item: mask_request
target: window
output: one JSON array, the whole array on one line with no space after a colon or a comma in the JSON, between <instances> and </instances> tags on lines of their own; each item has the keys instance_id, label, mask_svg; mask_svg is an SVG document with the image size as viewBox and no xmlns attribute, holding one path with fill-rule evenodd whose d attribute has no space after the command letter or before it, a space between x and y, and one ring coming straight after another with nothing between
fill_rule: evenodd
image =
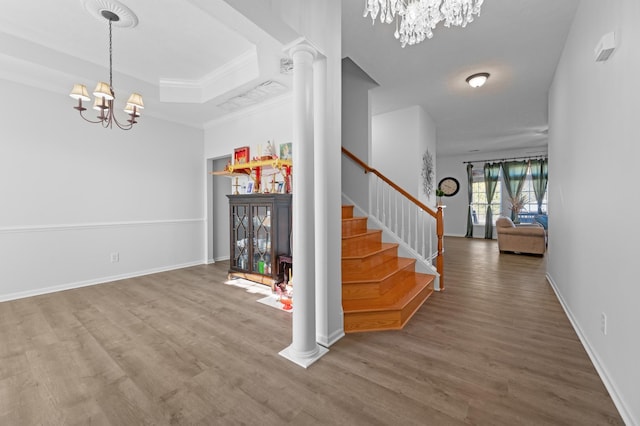
<instances>
[{"instance_id":1,"label":"window","mask_svg":"<svg viewBox=\"0 0 640 426\"><path fill-rule=\"evenodd\" d=\"M527 202L524 206L522 212L525 213L538 214L538 207L535 192L533 187L533 183L531 175L529 170L523 186L522 194L526 196ZM545 191L544 197L542 203L542 211L546 213L547 211L547 195L548 191Z\"/></svg>"},{"instance_id":2,"label":"window","mask_svg":"<svg viewBox=\"0 0 640 426\"><path fill-rule=\"evenodd\" d=\"M484 178L484 173L482 169L477 170L473 170L472 197L472 220L474 224L484 225L486 220L487 201ZM493 216L493 223L497 219L500 214L501 194L501 187L502 183L500 179L497 183L495 193L491 204L491 208Z\"/></svg>"}]
</instances>

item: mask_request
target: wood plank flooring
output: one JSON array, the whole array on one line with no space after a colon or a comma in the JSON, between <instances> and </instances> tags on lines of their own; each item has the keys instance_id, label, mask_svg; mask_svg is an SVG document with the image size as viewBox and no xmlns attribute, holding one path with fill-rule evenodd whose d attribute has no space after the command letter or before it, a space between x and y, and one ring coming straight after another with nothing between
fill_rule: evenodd
<instances>
[{"instance_id":1,"label":"wood plank flooring","mask_svg":"<svg viewBox=\"0 0 640 426\"><path fill-rule=\"evenodd\" d=\"M260 296L226 284L226 263L195 267L14 301L0 303L0 425L239 425L327 425L582 425L624 424L544 277L545 258L499 253L495 241L446 238L445 269L447 276L447 291L434 294L403 330L348 335L330 348L329 353L305 371L277 354L290 343L291 315L255 302Z\"/></svg>"}]
</instances>

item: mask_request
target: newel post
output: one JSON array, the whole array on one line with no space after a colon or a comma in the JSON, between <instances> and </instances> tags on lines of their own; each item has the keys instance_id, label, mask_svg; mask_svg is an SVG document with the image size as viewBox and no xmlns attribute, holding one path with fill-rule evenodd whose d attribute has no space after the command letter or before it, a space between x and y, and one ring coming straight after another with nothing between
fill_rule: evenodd
<instances>
[{"instance_id":1,"label":"newel post","mask_svg":"<svg viewBox=\"0 0 640 426\"><path fill-rule=\"evenodd\" d=\"M440 291L445 291L444 278L444 261L443 254L444 250L443 245L444 225L443 214L443 207L438 205L436 216L437 245L436 269L440 275L439 282Z\"/></svg>"}]
</instances>

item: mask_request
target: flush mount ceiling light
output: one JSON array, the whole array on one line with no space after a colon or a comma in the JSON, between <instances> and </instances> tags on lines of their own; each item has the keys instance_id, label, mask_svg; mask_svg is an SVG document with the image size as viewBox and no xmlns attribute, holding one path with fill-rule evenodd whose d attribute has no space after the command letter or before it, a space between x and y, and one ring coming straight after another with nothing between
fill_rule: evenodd
<instances>
[{"instance_id":1,"label":"flush mount ceiling light","mask_svg":"<svg viewBox=\"0 0 640 426\"><path fill-rule=\"evenodd\" d=\"M86 86L82 84L75 84L69 96L78 101L78 105L73 108L78 110L82 118L90 123L99 124L106 128L112 128L114 123L121 129L125 130L129 130L137 123L136 118L140 116L141 111L144 107L142 96L137 93L132 93L129 98L124 109L125 113L129 114L128 124L120 123L116 118L113 107L115 99L115 95L112 83L113 78L112 63L112 24L120 21L120 17L119 13L125 17L124 22L125 25L120 24L119 26L135 26L137 19L133 13L125 6L115 1L112 3L101 1L91 3L86 1L85 6L91 13L97 14L87 4L99 4L99 7L109 7L100 9L99 13L101 17L107 20L109 32L109 83L103 82L99 82L94 90L93 94L95 98L93 106L94 110L98 111L97 120L92 120L85 117L83 113L87 108L83 107L82 101L89 102L91 99L88 94Z\"/></svg>"},{"instance_id":2,"label":"flush mount ceiling light","mask_svg":"<svg viewBox=\"0 0 640 426\"><path fill-rule=\"evenodd\" d=\"M426 38L432 39L433 35L433 30L439 22L444 21L444 27L450 27L451 25L465 27L474 20L473 15L480 15L480 10L484 0L365 0L364 18L370 15L373 22L380 13L380 23L392 23L395 18L396 24L395 38L399 40L403 48L408 44L413 45L421 42Z\"/></svg>"},{"instance_id":3,"label":"flush mount ceiling light","mask_svg":"<svg viewBox=\"0 0 640 426\"><path fill-rule=\"evenodd\" d=\"M490 75L489 73L484 72L482 73L477 73L470 76L466 78L466 81L471 87L476 88L483 86L486 82Z\"/></svg>"}]
</instances>

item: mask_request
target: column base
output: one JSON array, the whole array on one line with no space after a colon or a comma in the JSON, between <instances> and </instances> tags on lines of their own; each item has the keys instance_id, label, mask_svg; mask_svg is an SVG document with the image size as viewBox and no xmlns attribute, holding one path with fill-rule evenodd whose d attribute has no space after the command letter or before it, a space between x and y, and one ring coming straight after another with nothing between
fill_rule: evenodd
<instances>
[{"instance_id":1,"label":"column base","mask_svg":"<svg viewBox=\"0 0 640 426\"><path fill-rule=\"evenodd\" d=\"M330 351L328 349L316 344L316 350L310 352L304 353L298 353L293 349L291 345L279 352L279 355L302 367L306 369L312 364L319 359L324 355Z\"/></svg>"}]
</instances>

